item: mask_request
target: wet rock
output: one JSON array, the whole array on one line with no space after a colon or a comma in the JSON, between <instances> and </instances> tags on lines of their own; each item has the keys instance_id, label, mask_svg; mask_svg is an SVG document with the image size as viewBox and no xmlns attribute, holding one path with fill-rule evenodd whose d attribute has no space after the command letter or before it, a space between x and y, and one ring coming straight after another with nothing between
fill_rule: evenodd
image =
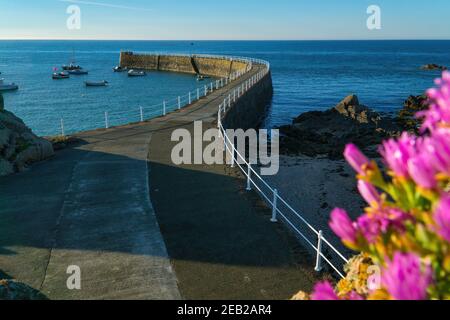
<instances>
[{"instance_id":1,"label":"wet rock","mask_svg":"<svg viewBox=\"0 0 450 320\"><path fill-rule=\"evenodd\" d=\"M427 102L427 97L424 93L424 95L413 96L413 95L409 96L407 100L404 103L403 107L399 112L397 121L405 130L410 131L417 133L419 127L421 123L420 119L416 118L415 114L420 111L426 110L429 106Z\"/></svg>"},{"instance_id":2,"label":"wet rock","mask_svg":"<svg viewBox=\"0 0 450 320\"><path fill-rule=\"evenodd\" d=\"M35 135L24 123L22 120L3 108L1 108L0 115L0 176L8 175L12 173L24 170L29 164L46 159L54 155L53 145L48 141ZM1 97L0 102L4 101Z\"/></svg>"},{"instance_id":3,"label":"wet rock","mask_svg":"<svg viewBox=\"0 0 450 320\"><path fill-rule=\"evenodd\" d=\"M366 150L371 155L376 152L376 148L369 148L377 145L385 138L398 135L401 129L395 121L391 118L386 116L382 116L378 113L365 106L360 104L356 95L350 95L340 102L337 106L326 111L316 111L304 113L295 119L291 125L280 127L280 150L282 154L296 155L300 154L311 156L325 155L332 159L340 159L346 144L351 142L356 144L361 148Z\"/></svg>"},{"instance_id":4,"label":"wet rock","mask_svg":"<svg viewBox=\"0 0 450 320\"><path fill-rule=\"evenodd\" d=\"M444 71L448 69L447 67L435 64L427 64L423 66L422 65L421 70L431 71L436 70Z\"/></svg>"}]
</instances>

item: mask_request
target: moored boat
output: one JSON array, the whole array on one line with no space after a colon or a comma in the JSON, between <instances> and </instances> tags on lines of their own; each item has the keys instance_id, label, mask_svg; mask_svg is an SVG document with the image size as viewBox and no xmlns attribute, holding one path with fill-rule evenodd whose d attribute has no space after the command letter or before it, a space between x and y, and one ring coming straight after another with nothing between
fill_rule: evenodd
<instances>
[{"instance_id":1,"label":"moored boat","mask_svg":"<svg viewBox=\"0 0 450 320\"><path fill-rule=\"evenodd\" d=\"M123 72L129 70L125 67L126 68L123 68L120 66L115 66L113 69L114 72Z\"/></svg>"},{"instance_id":2,"label":"moored boat","mask_svg":"<svg viewBox=\"0 0 450 320\"><path fill-rule=\"evenodd\" d=\"M103 87L108 85L109 84L108 81L104 80L102 81L85 81L85 85L88 87Z\"/></svg>"},{"instance_id":3,"label":"moored boat","mask_svg":"<svg viewBox=\"0 0 450 320\"><path fill-rule=\"evenodd\" d=\"M19 86L14 83L6 83L5 84L4 79L0 79L0 92L11 91L12 91L18 90Z\"/></svg>"},{"instance_id":4,"label":"moored boat","mask_svg":"<svg viewBox=\"0 0 450 320\"><path fill-rule=\"evenodd\" d=\"M209 79L210 77L205 75L197 74L197 81L204 81L205 79Z\"/></svg>"},{"instance_id":5,"label":"moored boat","mask_svg":"<svg viewBox=\"0 0 450 320\"><path fill-rule=\"evenodd\" d=\"M141 71L132 69L128 71L128 76L131 77L139 77L146 76L146 72L145 71Z\"/></svg>"},{"instance_id":6,"label":"moored boat","mask_svg":"<svg viewBox=\"0 0 450 320\"><path fill-rule=\"evenodd\" d=\"M72 75L87 75L89 72L87 70L81 69L77 69L73 70L69 70L68 73Z\"/></svg>"},{"instance_id":7,"label":"moored boat","mask_svg":"<svg viewBox=\"0 0 450 320\"><path fill-rule=\"evenodd\" d=\"M65 72L56 72L52 74L52 78L56 80L62 79L66 79L70 78L70 77L69 73Z\"/></svg>"},{"instance_id":8,"label":"moored boat","mask_svg":"<svg viewBox=\"0 0 450 320\"><path fill-rule=\"evenodd\" d=\"M62 69L66 71L81 70L82 68L81 66L73 64L73 63L68 64L70 65L64 65L63 64Z\"/></svg>"}]
</instances>

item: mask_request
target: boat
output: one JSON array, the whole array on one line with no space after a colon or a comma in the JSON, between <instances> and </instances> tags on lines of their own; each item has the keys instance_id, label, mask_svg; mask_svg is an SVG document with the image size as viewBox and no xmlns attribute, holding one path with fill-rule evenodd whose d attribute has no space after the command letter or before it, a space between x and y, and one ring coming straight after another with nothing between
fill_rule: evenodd
<instances>
[{"instance_id":1,"label":"boat","mask_svg":"<svg viewBox=\"0 0 450 320\"><path fill-rule=\"evenodd\" d=\"M128 71L128 76L131 77L139 77L146 76L146 72L144 71L140 71L132 69Z\"/></svg>"},{"instance_id":2,"label":"boat","mask_svg":"<svg viewBox=\"0 0 450 320\"><path fill-rule=\"evenodd\" d=\"M203 80L208 79L211 77L199 74L197 76L197 81L205 81Z\"/></svg>"},{"instance_id":3,"label":"boat","mask_svg":"<svg viewBox=\"0 0 450 320\"><path fill-rule=\"evenodd\" d=\"M62 68L63 70L68 71L81 70L82 68L81 66L73 64L72 62L71 64L67 65L63 65Z\"/></svg>"},{"instance_id":4,"label":"boat","mask_svg":"<svg viewBox=\"0 0 450 320\"><path fill-rule=\"evenodd\" d=\"M4 79L0 79L0 92L11 91L17 90L20 88L14 83L6 83L5 84Z\"/></svg>"},{"instance_id":5,"label":"boat","mask_svg":"<svg viewBox=\"0 0 450 320\"><path fill-rule=\"evenodd\" d=\"M88 87L103 87L108 85L109 84L108 81L104 80L102 81L85 81L85 85Z\"/></svg>"},{"instance_id":6,"label":"boat","mask_svg":"<svg viewBox=\"0 0 450 320\"><path fill-rule=\"evenodd\" d=\"M129 70L125 67L126 68L123 68L120 66L115 66L113 69L114 72L123 72Z\"/></svg>"},{"instance_id":7,"label":"boat","mask_svg":"<svg viewBox=\"0 0 450 320\"><path fill-rule=\"evenodd\" d=\"M52 78L56 80L62 79L66 79L70 78L70 77L69 73L65 72L55 72L54 74L53 72Z\"/></svg>"},{"instance_id":8,"label":"boat","mask_svg":"<svg viewBox=\"0 0 450 320\"><path fill-rule=\"evenodd\" d=\"M69 70L68 73L72 75L87 75L89 72L87 70L81 69L76 69L72 70Z\"/></svg>"},{"instance_id":9,"label":"boat","mask_svg":"<svg viewBox=\"0 0 450 320\"><path fill-rule=\"evenodd\" d=\"M73 49L73 53L72 60L69 64L70 65L63 65L62 68L64 71L68 71L81 70L82 68L81 66L76 64L75 56L75 52Z\"/></svg>"}]
</instances>

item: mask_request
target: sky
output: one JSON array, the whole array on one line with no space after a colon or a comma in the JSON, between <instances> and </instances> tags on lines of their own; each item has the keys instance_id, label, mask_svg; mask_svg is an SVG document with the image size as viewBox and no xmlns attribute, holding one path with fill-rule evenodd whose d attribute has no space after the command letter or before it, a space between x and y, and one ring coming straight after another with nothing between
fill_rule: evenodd
<instances>
[{"instance_id":1,"label":"sky","mask_svg":"<svg viewBox=\"0 0 450 320\"><path fill-rule=\"evenodd\" d=\"M258 0L226 0L222 1L210 0L7 0L0 0L0 39L100 39L109 40L118 39L141 40L289 40L414 39L450 39L450 0ZM369 17L366 9L371 5L378 5L381 10L381 30L368 30L366 21ZM74 4L80 8L80 19L70 21L80 21L80 28L67 28L67 21L72 15L67 13L67 8Z\"/></svg>"}]
</instances>

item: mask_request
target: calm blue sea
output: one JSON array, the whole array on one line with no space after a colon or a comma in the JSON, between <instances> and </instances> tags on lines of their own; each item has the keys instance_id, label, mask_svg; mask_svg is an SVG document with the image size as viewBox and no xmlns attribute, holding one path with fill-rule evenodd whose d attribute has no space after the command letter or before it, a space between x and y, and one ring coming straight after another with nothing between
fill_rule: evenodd
<instances>
[{"instance_id":1,"label":"calm blue sea","mask_svg":"<svg viewBox=\"0 0 450 320\"><path fill-rule=\"evenodd\" d=\"M404 100L411 94L419 94L432 85L439 72L419 71L420 66L430 62L450 66L450 41L203 41L0 41L0 71L7 82L17 82L20 86L20 91L4 94L7 108L23 118L28 125L39 134L48 135L59 132L60 118L63 117L68 132L104 126L104 112L109 111L111 124L139 120L139 106L145 107L145 117L160 113L160 107L150 107L164 100L196 89L199 85L193 76L155 72L144 78L128 79L126 74L112 73L112 67L118 63L120 50L223 54L255 57L271 61L275 93L267 123L269 127L290 122L292 118L305 111L326 109L338 103L342 98L351 93L357 94L362 103L381 111L394 111L400 108ZM88 76L73 77L69 80L53 81L50 77L53 67L68 63L74 52L77 62L90 71ZM83 81L88 80L108 80L112 85L107 88L84 88ZM170 107L175 107L176 101L172 101Z\"/></svg>"}]
</instances>

